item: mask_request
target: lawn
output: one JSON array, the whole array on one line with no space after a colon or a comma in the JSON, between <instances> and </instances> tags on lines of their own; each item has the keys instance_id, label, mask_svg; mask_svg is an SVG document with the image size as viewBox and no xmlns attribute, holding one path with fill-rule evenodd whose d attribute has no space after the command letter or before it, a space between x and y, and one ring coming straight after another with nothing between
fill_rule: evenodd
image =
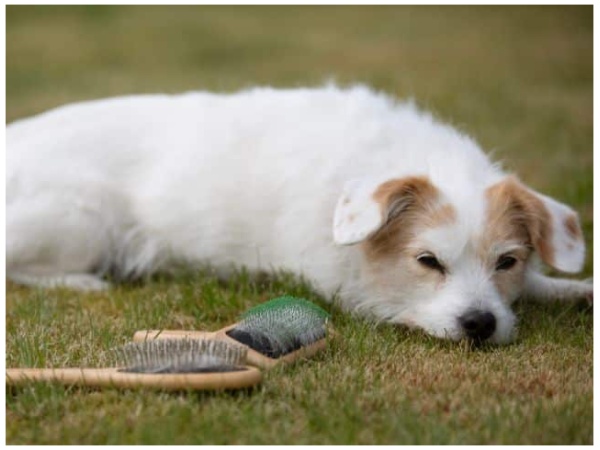
<instances>
[{"instance_id":1,"label":"lawn","mask_svg":"<svg viewBox=\"0 0 600 450\"><path fill-rule=\"evenodd\" d=\"M109 349L128 341L135 330L143 328L217 329L232 322L246 309L283 293L303 296L328 309L337 332L325 352L313 359L267 371L261 387L238 393L179 394L63 388L41 384L6 393L6 439L8 444L591 444L593 440L593 323L591 311L579 305L517 303L520 336L512 346L474 349L389 325L376 325L336 309L299 280L285 274L258 280L242 271L225 284L204 271L119 286L109 292L84 294L59 289L42 291L6 283L6 366L96 366L106 364ZM282 86L315 85L333 79L341 84L363 82L402 98L409 97L444 120L468 132L529 185L577 208L590 250L582 277L592 276L593 204L592 142L593 134L592 7L124 7L8 6L7 11L7 120L11 121L68 102L121 94L202 89L229 91L259 84Z\"/></svg>"}]
</instances>

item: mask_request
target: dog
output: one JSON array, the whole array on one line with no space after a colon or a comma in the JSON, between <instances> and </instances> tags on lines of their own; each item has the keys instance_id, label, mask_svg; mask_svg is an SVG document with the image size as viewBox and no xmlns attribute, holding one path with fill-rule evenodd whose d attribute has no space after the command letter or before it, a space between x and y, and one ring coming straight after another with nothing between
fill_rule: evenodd
<instances>
[{"instance_id":1,"label":"dog","mask_svg":"<svg viewBox=\"0 0 600 450\"><path fill-rule=\"evenodd\" d=\"M418 109L412 102L402 102L362 85L343 88L330 86L292 89L253 88L230 94L195 92L173 95L140 95L70 104L7 126L7 277L18 283L47 287L64 286L86 290L107 289L106 275L117 281L139 278L177 266L209 263L224 278L239 266L252 272L283 269L305 277L322 296L338 299L343 307L385 321L416 327L440 338L504 344L515 338L515 317L510 305L519 297L568 301L593 297L591 282L551 278L542 273L543 264L568 274L580 271L584 262L585 245L577 214L569 207L530 188L492 162L471 138Z\"/></svg>"}]
</instances>

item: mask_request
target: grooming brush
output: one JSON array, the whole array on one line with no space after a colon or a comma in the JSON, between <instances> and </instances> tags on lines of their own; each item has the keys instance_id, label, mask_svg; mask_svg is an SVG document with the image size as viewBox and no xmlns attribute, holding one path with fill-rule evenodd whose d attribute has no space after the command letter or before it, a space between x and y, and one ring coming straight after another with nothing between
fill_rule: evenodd
<instances>
[{"instance_id":1,"label":"grooming brush","mask_svg":"<svg viewBox=\"0 0 600 450\"><path fill-rule=\"evenodd\" d=\"M11 386L22 386L34 381L45 381L68 385L96 387L147 388L172 391L183 390L221 390L245 388L258 384L263 376L257 368L246 366L247 348L222 341L180 339L178 340L159 340L140 343L130 343L114 352L118 363L116 368L14 368L6 369L6 385Z\"/></svg>"},{"instance_id":2,"label":"grooming brush","mask_svg":"<svg viewBox=\"0 0 600 450\"><path fill-rule=\"evenodd\" d=\"M214 332L174 330L143 330L135 333L133 340L137 342L158 339L193 338L221 340L247 346L248 350L248 364L266 369L270 368L282 361L289 363L303 357L310 357L325 347L329 314L321 308L306 300L289 296L282 296L252 308L243 315L239 322Z\"/></svg>"}]
</instances>

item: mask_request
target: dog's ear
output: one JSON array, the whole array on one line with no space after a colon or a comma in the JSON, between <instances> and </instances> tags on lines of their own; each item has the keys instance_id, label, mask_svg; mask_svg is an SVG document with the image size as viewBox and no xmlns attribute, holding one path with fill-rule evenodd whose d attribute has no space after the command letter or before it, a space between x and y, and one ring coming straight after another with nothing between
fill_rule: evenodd
<instances>
[{"instance_id":1,"label":"dog's ear","mask_svg":"<svg viewBox=\"0 0 600 450\"><path fill-rule=\"evenodd\" d=\"M532 245L543 261L550 266L561 271L572 273L579 272L582 268L585 256L585 244L577 213L567 206L553 199L526 187L515 178L511 176L490 188L488 192L492 195L493 203L496 208L500 207L510 214L513 219L518 221L526 227Z\"/></svg>"},{"instance_id":2,"label":"dog's ear","mask_svg":"<svg viewBox=\"0 0 600 450\"><path fill-rule=\"evenodd\" d=\"M341 245L351 245L365 240L374 234L393 218L417 206L433 200L439 193L426 176L415 176L388 180L384 182L367 179L355 180L347 183L335 209L333 231L335 243Z\"/></svg>"}]
</instances>

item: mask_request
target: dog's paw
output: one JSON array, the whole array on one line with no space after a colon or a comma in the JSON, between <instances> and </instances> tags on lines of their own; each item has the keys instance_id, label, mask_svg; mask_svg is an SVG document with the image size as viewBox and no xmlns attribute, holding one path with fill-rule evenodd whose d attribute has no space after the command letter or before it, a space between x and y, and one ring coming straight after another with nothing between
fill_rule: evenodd
<instances>
[{"instance_id":1,"label":"dog's paw","mask_svg":"<svg viewBox=\"0 0 600 450\"><path fill-rule=\"evenodd\" d=\"M109 289L110 285L109 283L94 275L90 274L68 274L63 277L57 282L56 286L62 286L83 291L103 291Z\"/></svg>"},{"instance_id":2,"label":"dog's paw","mask_svg":"<svg viewBox=\"0 0 600 450\"><path fill-rule=\"evenodd\" d=\"M110 288L110 283L104 281L99 277L92 274L82 273L41 276L18 273L10 273L8 278L17 283L29 286L44 288L59 288L64 287L84 291L103 291Z\"/></svg>"}]
</instances>

